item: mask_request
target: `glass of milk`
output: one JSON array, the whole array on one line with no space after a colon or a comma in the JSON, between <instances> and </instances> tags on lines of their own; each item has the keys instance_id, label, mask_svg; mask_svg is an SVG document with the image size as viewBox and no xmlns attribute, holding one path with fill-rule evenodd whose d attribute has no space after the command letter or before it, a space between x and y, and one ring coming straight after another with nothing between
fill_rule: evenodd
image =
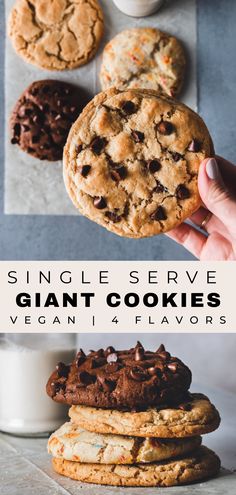
<instances>
[{"instance_id":1,"label":"glass of milk","mask_svg":"<svg viewBox=\"0 0 236 495\"><path fill-rule=\"evenodd\" d=\"M150 15L157 11L161 6L162 5L164 0L113 0L114 4L116 5L118 9L127 15L137 17L142 17Z\"/></svg>"},{"instance_id":2,"label":"glass of milk","mask_svg":"<svg viewBox=\"0 0 236 495\"><path fill-rule=\"evenodd\" d=\"M68 412L68 407L57 403L47 396L45 387L48 379L58 362L70 363L75 355L75 336L71 334L5 334L0 340L0 430L11 434L27 436L43 436L59 427L66 417Z\"/></svg>"}]
</instances>

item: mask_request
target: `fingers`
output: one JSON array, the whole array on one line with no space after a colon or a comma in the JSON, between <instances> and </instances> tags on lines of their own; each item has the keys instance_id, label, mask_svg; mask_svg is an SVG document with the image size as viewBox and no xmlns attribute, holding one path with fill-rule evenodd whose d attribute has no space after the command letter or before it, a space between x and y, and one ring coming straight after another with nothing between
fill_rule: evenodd
<instances>
[{"instance_id":1,"label":"fingers","mask_svg":"<svg viewBox=\"0 0 236 495\"><path fill-rule=\"evenodd\" d=\"M232 236L236 238L236 197L233 197L229 190L225 185L218 165L215 158L210 158L203 161L200 166L198 181L199 191L203 202L206 206L208 210L212 212L222 223Z\"/></svg>"},{"instance_id":2,"label":"fingers","mask_svg":"<svg viewBox=\"0 0 236 495\"><path fill-rule=\"evenodd\" d=\"M230 235L227 229L223 223L214 215L205 208L204 207L200 207L190 218L191 222L192 222L196 225L201 228L206 219L207 221L204 226L204 230L208 233L210 234L214 232L218 232L230 239ZM211 216L208 220L207 219L210 213Z\"/></svg>"},{"instance_id":3,"label":"fingers","mask_svg":"<svg viewBox=\"0 0 236 495\"><path fill-rule=\"evenodd\" d=\"M199 232L193 227L184 223L179 226L169 231L166 235L177 242L183 246L195 256L200 259L202 250L207 239L203 233Z\"/></svg>"},{"instance_id":4,"label":"fingers","mask_svg":"<svg viewBox=\"0 0 236 495\"><path fill-rule=\"evenodd\" d=\"M199 232L193 227L187 224L183 224L168 232L166 235L177 242L183 246L188 250L195 256L202 261L216 261L235 260L236 258L235 254L233 251L231 242L219 233L214 231L208 238L203 234Z\"/></svg>"}]
</instances>

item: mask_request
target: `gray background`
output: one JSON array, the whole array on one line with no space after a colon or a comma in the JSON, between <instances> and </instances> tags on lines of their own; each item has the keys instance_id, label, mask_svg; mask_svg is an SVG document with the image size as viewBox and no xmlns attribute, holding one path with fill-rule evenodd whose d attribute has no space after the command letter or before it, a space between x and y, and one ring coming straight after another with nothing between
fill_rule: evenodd
<instances>
[{"instance_id":1,"label":"gray background","mask_svg":"<svg viewBox=\"0 0 236 495\"><path fill-rule=\"evenodd\" d=\"M136 241L135 240L121 239L81 217L45 216L7 216L3 214L3 145L0 149L1 170L0 237L0 259L82 259L166 259L192 259L191 255L164 236ZM235 32L236 2L232 0L198 0L197 4L198 12L198 45L197 49L198 65L198 108L210 129L213 136L217 152L232 160L236 160L235 119L236 93L236 41ZM3 64L4 48L2 40L0 48L1 68L1 99L0 103L3 110ZM1 0L0 7L0 20L1 38L4 39L4 6ZM2 144L4 124L3 117L4 113L2 110L0 115L1 121L0 129Z\"/></svg>"},{"instance_id":2,"label":"gray background","mask_svg":"<svg viewBox=\"0 0 236 495\"><path fill-rule=\"evenodd\" d=\"M165 344L167 350L181 359L186 364L190 367L193 375L193 391L200 391L201 386L216 388L236 394L236 361L235 357L236 339L236 334L203 334L195 333L183 334L167 333L149 334L144 331L142 335L126 334L79 334L77 338L77 348L81 347L86 351L112 345L117 349L124 349L133 347L136 343L138 337L146 349L154 350L158 348L161 343Z\"/></svg>"}]
</instances>

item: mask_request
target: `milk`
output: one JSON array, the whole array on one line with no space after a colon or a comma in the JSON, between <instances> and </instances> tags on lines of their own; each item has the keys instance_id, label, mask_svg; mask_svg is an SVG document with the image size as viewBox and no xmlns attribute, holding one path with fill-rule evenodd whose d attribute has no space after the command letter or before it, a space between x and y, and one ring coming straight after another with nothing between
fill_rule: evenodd
<instances>
[{"instance_id":1,"label":"milk","mask_svg":"<svg viewBox=\"0 0 236 495\"><path fill-rule=\"evenodd\" d=\"M65 419L68 411L68 407L57 403L47 396L45 388L48 379L50 375L59 361L67 363L71 362L75 352L75 348L65 348L65 343L58 341L56 345L54 340L47 339L42 335L40 340L37 344L36 348L30 347L30 336L24 335L25 342L19 345L6 339L0 339L0 430L9 433L23 435L32 435L50 432L60 426Z\"/></svg>"}]
</instances>

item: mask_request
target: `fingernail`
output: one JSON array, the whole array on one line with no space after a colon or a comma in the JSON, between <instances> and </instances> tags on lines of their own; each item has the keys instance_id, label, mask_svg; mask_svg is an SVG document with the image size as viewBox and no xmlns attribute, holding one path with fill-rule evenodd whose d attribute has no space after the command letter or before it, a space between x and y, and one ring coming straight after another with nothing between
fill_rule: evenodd
<instances>
[{"instance_id":1,"label":"fingernail","mask_svg":"<svg viewBox=\"0 0 236 495\"><path fill-rule=\"evenodd\" d=\"M206 172L208 176L211 180L217 180L220 178L220 174L218 165L216 160L214 159L216 158L211 158L207 161L206 166Z\"/></svg>"}]
</instances>

